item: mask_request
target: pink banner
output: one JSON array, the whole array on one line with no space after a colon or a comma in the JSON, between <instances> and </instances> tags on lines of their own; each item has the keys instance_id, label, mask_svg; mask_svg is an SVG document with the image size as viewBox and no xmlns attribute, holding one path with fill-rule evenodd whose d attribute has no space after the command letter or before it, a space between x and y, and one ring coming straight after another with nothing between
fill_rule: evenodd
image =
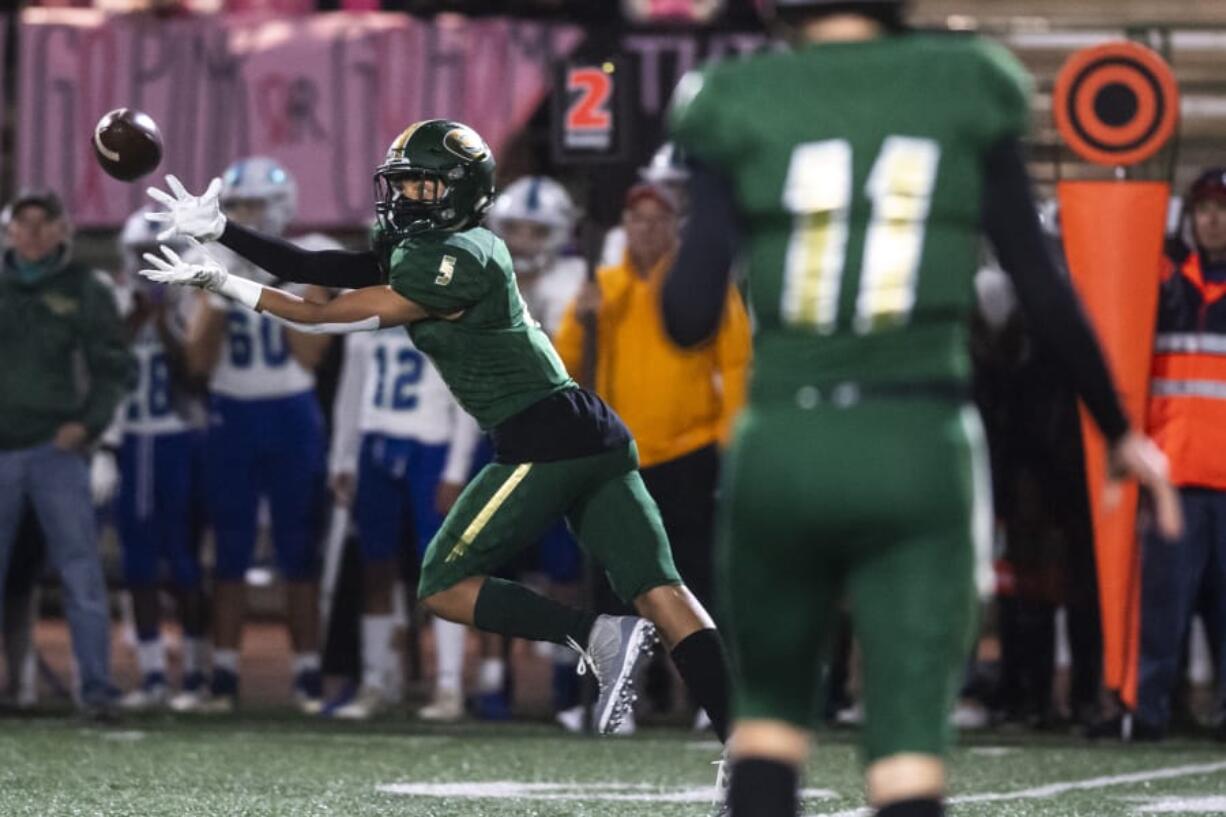
<instances>
[{"instance_id":1,"label":"pink banner","mask_svg":"<svg viewBox=\"0 0 1226 817\"><path fill-rule=\"evenodd\" d=\"M362 225L372 218L372 173L397 133L415 120L438 117L456 118L476 128L496 150L527 120L549 90L551 62L567 54L582 39L578 27L499 19L473 20L447 15L427 22L399 14L335 13L299 18L210 17L158 20L141 15L108 16L92 10L26 9L21 20L18 135L18 184L53 187L66 195L79 226L114 226L145 201L143 189L171 171L196 191L237 157L266 154L282 161L298 180L300 226L327 227ZM161 168L148 178L129 185L104 175L93 156L89 138L99 116L116 107L134 107L150 114L162 130L166 153Z\"/></svg>"}]
</instances>

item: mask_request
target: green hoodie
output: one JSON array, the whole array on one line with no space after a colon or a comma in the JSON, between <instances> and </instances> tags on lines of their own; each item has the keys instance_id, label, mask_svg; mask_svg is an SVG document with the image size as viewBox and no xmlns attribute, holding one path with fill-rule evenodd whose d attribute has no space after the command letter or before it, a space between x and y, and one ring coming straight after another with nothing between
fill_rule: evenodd
<instances>
[{"instance_id":1,"label":"green hoodie","mask_svg":"<svg viewBox=\"0 0 1226 817\"><path fill-rule=\"evenodd\" d=\"M22 449L51 441L60 425L73 421L83 423L93 439L108 426L119 403L135 385L137 371L110 288L87 267L73 262L63 263L30 281L18 272L12 252L8 252L0 266L0 450Z\"/></svg>"}]
</instances>

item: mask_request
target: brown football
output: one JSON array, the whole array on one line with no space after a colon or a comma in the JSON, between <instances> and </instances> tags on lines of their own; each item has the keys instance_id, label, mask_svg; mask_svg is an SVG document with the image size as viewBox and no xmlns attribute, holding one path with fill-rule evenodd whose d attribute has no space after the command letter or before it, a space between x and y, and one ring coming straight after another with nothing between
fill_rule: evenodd
<instances>
[{"instance_id":1,"label":"brown football","mask_svg":"<svg viewBox=\"0 0 1226 817\"><path fill-rule=\"evenodd\" d=\"M152 172L160 163L163 151L161 135L154 120L143 112L128 108L119 108L104 115L96 125L92 138L92 145L100 165L110 176L123 181L133 181Z\"/></svg>"}]
</instances>

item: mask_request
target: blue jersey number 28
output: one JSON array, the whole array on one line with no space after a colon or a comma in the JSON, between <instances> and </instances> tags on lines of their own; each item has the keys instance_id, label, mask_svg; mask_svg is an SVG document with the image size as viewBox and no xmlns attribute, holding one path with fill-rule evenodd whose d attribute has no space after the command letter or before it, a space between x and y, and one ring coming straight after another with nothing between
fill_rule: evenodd
<instances>
[{"instance_id":1,"label":"blue jersey number 28","mask_svg":"<svg viewBox=\"0 0 1226 817\"><path fill-rule=\"evenodd\" d=\"M132 395L128 403L127 416L128 421L136 422L146 419L156 419L168 415L172 410L169 371L164 354L159 351L146 357L142 362L148 367L141 375L142 391Z\"/></svg>"}]
</instances>

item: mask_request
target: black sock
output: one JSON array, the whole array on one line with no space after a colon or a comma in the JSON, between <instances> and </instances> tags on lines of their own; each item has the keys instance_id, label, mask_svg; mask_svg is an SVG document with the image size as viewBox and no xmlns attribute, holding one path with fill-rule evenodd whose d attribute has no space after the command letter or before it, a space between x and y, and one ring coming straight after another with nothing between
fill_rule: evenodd
<instances>
[{"instance_id":1,"label":"black sock","mask_svg":"<svg viewBox=\"0 0 1226 817\"><path fill-rule=\"evenodd\" d=\"M546 641L565 645L569 637L586 649L589 635L597 615L561 604L536 593L522 584L487 577L477 598L474 613L474 623L479 629L503 635L538 641Z\"/></svg>"},{"instance_id":2,"label":"black sock","mask_svg":"<svg viewBox=\"0 0 1226 817\"><path fill-rule=\"evenodd\" d=\"M729 803L732 817L796 817L798 805L798 772L794 766L780 761L760 758L747 758L733 762L731 773Z\"/></svg>"},{"instance_id":3,"label":"black sock","mask_svg":"<svg viewBox=\"0 0 1226 817\"><path fill-rule=\"evenodd\" d=\"M945 812L941 799L931 798L933 799L912 799L890 803L877 810L876 817L944 817Z\"/></svg>"},{"instance_id":4,"label":"black sock","mask_svg":"<svg viewBox=\"0 0 1226 817\"><path fill-rule=\"evenodd\" d=\"M730 704L729 666L722 640L717 630L709 628L698 631L685 638L671 652L672 659L695 701L706 711L711 721L713 729L721 742L726 742L728 734L728 715Z\"/></svg>"}]
</instances>

